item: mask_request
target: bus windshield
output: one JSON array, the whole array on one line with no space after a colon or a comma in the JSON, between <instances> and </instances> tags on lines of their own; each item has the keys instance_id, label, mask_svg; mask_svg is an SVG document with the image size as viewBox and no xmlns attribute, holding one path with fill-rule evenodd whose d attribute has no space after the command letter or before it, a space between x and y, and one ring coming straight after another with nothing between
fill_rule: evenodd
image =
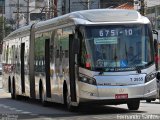
<instances>
[{"instance_id":1,"label":"bus windshield","mask_svg":"<svg viewBox=\"0 0 160 120\"><path fill-rule=\"evenodd\" d=\"M154 63L154 58L153 41L152 37L151 32L148 25L136 24L132 24L134 25L117 25L97 26L86 26L85 29L85 43L86 53L88 57L86 59L90 64L90 69L95 70L102 69L105 71L113 71L117 70L121 71L126 70L132 70L136 68L137 67L141 67L143 68Z\"/></svg>"}]
</instances>

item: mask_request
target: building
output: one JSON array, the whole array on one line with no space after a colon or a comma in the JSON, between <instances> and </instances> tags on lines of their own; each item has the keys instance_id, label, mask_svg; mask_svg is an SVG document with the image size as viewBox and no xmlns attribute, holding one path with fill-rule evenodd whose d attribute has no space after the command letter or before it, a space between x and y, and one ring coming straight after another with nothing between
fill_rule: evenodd
<instances>
[{"instance_id":1,"label":"building","mask_svg":"<svg viewBox=\"0 0 160 120\"><path fill-rule=\"evenodd\" d=\"M153 29L157 30L158 32L158 38L160 43L160 0L147 0L146 13L146 15L150 20L152 24Z\"/></svg>"},{"instance_id":2,"label":"building","mask_svg":"<svg viewBox=\"0 0 160 120\"><path fill-rule=\"evenodd\" d=\"M113 8L126 9L134 9L134 0L100 0L100 7L103 8Z\"/></svg>"},{"instance_id":3,"label":"building","mask_svg":"<svg viewBox=\"0 0 160 120\"><path fill-rule=\"evenodd\" d=\"M67 1L68 1L68 5L66 2L66 6L69 6L67 7L66 8L66 12L71 12L81 10L93 9L97 9L100 8L100 1L99 0L65 0ZM64 1L66 1L64 0L62 0ZM69 4L70 3L70 6Z\"/></svg>"},{"instance_id":4,"label":"building","mask_svg":"<svg viewBox=\"0 0 160 120\"><path fill-rule=\"evenodd\" d=\"M160 0L148 0L147 2L146 15L150 20L152 23L154 29L159 29L160 31Z\"/></svg>"},{"instance_id":5,"label":"building","mask_svg":"<svg viewBox=\"0 0 160 120\"><path fill-rule=\"evenodd\" d=\"M5 5L5 15L8 21L9 19L10 23L16 23L16 28L26 25L26 24L34 22L48 19L68 13L80 10L92 9L105 8L109 8L128 9L135 9L135 3L137 1L141 2L140 1L142 0L10 0L6 0ZM149 18L150 18L152 22L154 27L157 28L158 26L158 21L157 17L159 17L158 4L160 4L159 0L144 0L147 1L147 14ZM155 12L151 12L156 8L154 7L157 6ZM136 9L140 9L139 5ZM28 1L29 4L27 4L27 1ZM27 6L29 6L28 8L27 10ZM2 0L0 0L0 1L4 1Z\"/></svg>"},{"instance_id":6,"label":"building","mask_svg":"<svg viewBox=\"0 0 160 120\"><path fill-rule=\"evenodd\" d=\"M7 21L9 24L13 24L13 27L16 29L20 27L24 26L28 24L36 21L45 20L50 18L54 16L55 15L51 15L51 13L54 14L53 12L54 4L51 2L56 0L5 0L5 17ZM62 2L57 0L57 3L60 7L58 8L61 8L61 3ZM61 15L61 13L59 12L56 13L59 15ZM0 5L1 3L2 0L0 0Z\"/></svg>"},{"instance_id":7,"label":"building","mask_svg":"<svg viewBox=\"0 0 160 120\"><path fill-rule=\"evenodd\" d=\"M3 15L5 13L4 4L5 6L5 1L4 0L0 0L0 15Z\"/></svg>"},{"instance_id":8,"label":"building","mask_svg":"<svg viewBox=\"0 0 160 120\"><path fill-rule=\"evenodd\" d=\"M29 22L33 22L43 20L42 15L42 14L46 8L47 2L44 0L30 0L29 5L30 6L29 9Z\"/></svg>"},{"instance_id":9,"label":"building","mask_svg":"<svg viewBox=\"0 0 160 120\"><path fill-rule=\"evenodd\" d=\"M43 20L48 19L62 15L68 13L80 10L92 9L99 8L99 0L30 0L30 5L28 6L33 6L30 9L31 12L30 13L31 21ZM35 17L36 15L37 17ZM40 16L44 16L42 17ZM40 17L42 18L38 18ZM35 19L37 18L39 19ZM36 7L33 7L34 6Z\"/></svg>"},{"instance_id":10,"label":"building","mask_svg":"<svg viewBox=\"0 0 160 120\"><path fill-rule=\"evenodd\" d=\"M6 0L5 5L5 11L6 11L5 15L8 21L9 19L10 23L16 23L16 28L26 25L29 23L32 23L38 21L49 19L55 17L68 13L76 11L89 9L108 8L114 8L129 9L133 9L133 0L91 0ZM27 8L28 6L28 10Z\"/></svg>"},{"instance_id":11,"label":"building","mask_svg":"<svg viewBox=\"0 0 160 120\"><path fill-rule=\"evenodd\" d=\"M7 22L11 24L15 24L15 23L17 24L13 27L18 28L22 26L26 25L26 18L27 6L27 2L24 0L5 0L5 15Z\"/></svg>"}]
</instances>

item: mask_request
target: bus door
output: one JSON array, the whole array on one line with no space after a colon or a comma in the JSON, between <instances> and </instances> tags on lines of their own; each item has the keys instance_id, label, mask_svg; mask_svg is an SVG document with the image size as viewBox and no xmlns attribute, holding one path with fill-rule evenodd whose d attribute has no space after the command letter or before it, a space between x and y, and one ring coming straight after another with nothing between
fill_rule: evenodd
<instances>
[{"instance_id":1,"label":"bus door","mask_svg":"<svg viewBox=\"0 0 160 120\"><path fill-rule=\"evenodd\" d=\"M56 34L55 37L55 73L54 84L53 82L54 86L53 88L54 94L54 99L55 97L56 101L60 101L62 100L60 96L61 92L62 94L61 90L61 86L63 78L62 67L62 45L61 41L62 33L62 29L58 29L55 34Z\"/></svg>"},{"instance_id":2,"label":"bus door","mask_svg":"<svg viewBox=\"0 0 160 120\"><path fill-rule=\"evenodd\" d=\"M74 37L71 33L69 36L69 71L70 85L70 91L71 101L73 102L77 102L76 93L76 82L75 79L76 81L75 72L75 51L74 48L75 48L74 44L75 46L74 41Z\"/></svg>"},{"instance_id":3,"label":"bus door","mask_svg":"<svg viewBox=\"0 0 160 120\"><path fill-rule=\"evenodd\" d=\"M24 65L24 61L25 47L25 43L21 43L21 87L22 93L25 93L25 78Z\"/></svg>"},{"instance_id":4,"label":"bus door","mask_svg":"<svg viewBox=\"0 0 160 120\"><path fill-rule=\"evenodd\" d=\"M57 94L57 93L60 94L61 92L61 86L63 78L62 62L63 57L62 59L63 56L62 53L62 46L60 43L57 47L56 54L57 54L55 59L56 73L56 80L54 84L55 85L54 89L54 93Z\"/></svg>"},{"instance_id":5,"label":"bus door","mask_svg":"<svg viewBox=\"0 0 160 120\"><path fill-rule=\"evenodd\" d=\"M51 89L50 76L50 39L46 39L45 42L45 67L46 81L46 94L49 99L51 96Z\"/></svg>"}]
</instances>

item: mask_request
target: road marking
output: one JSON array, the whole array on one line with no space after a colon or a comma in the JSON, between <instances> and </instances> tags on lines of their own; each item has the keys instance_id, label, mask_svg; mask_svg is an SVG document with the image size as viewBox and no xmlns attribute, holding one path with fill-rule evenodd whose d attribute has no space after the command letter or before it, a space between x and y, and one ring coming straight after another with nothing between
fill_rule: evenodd
<instances>
[{"instance_id":1,"label":"road marking","mask_svg":"<svg viewBox=\"0 0 160 120\"><path fill-rule=\"evenodd\" d=\"M43 118L43 120L54 120L51 118L46 118L46 116L39 116L39 118Z\"/></svg>"},{"instance_id":2,"label":"road marking","mask_svg":"<svg viewBox=\"0 0 160 120\"><path fill-rule=\"evenodd\" d=\"M9 110L16 110L16 108L9 108Z\"/></svg>"},{"instance_id":3,"label":"road marking","mask_svg":"<svg viewBox=\"0 0 160 120\"><path fill-rule=\"evenodd\" d=\"M24 111L20 113L27 114L31 114L31 112Z\"/></svg>"},{"instance_id":4,"label":"road marking","mask_svg":"<svg viewBox=\"0 0 160 120\"><path fill-rule=\"evenodd\" d=\"M14 110L18 112L22 112L24 110Z\"/></svg>"},{"instance_id":5,"label":"road marking","mask_svg":"<svg viewBox=\"0 0 160 120\"><path fill-rule=\"evenodd\" d=\"M31 114L29 115L36 116L40 116L37 114Z\"/></svg>"}]
</instances>

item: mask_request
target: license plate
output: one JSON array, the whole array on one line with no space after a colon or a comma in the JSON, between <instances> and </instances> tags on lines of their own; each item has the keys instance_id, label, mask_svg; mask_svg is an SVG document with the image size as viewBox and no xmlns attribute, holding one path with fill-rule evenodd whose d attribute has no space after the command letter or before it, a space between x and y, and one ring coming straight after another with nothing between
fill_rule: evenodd
<instances>
[{"instance_id":1,"label":"license plate","mask_svg":"<svg viewBox=\"0 0 160 120\"><path fill-rule=\"evenodd\" d=\"M115 94L115 99L128 99L128 94Z\"/></svg>"}]
</instances>

